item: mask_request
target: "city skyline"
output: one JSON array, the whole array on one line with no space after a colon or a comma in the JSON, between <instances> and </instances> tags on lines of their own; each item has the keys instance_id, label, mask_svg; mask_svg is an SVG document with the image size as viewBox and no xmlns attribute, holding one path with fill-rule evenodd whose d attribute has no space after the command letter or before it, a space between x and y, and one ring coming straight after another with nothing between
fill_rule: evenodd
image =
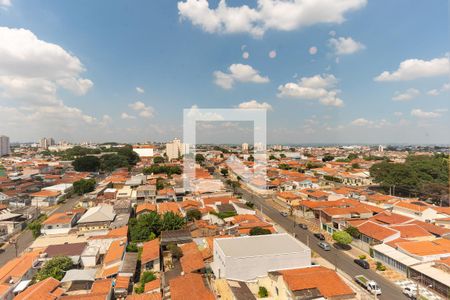
<instances>
[{"instance_id":1,"label":"city skyline","mask_svg":"<svg viewBox=\"0 0 450 300\"><path fill-rule=\"evenodd\" d=\"M11 142L27 142L50 136L56 140L105 142L110 141L126 142L167 141L182 136L183 108L267 108L267 139L269 144L395 144L450 144L448 105L450 68L449 64L448 3L444 1L368 1L364 0L344 1L316 1L312 8L299 1L288 1L283 5L274 1L255 1L247 5L242 1L219 1L187 0L181 1L85 2L13 1L0 1L0 119L0 134L10 137ZM229 124L210 133L211 144L232 139L237 127Z\"/></svg>"}]
</instances>

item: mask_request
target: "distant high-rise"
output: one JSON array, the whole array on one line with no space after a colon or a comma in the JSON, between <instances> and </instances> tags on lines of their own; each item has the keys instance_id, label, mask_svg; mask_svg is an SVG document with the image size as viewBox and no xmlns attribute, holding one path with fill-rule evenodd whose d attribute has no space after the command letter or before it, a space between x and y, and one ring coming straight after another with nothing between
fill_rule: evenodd
<instances>
[{"instance_id":1,"label":"distant high-rise","mask_svg":"<svg viewBox=\"0 0 450 300\"><path fill-rule=\"evenodd\" d=\"M39 143L41 149L45 149L46 150L51 146L55 145L55 142L53 138L45 138L45 137L41 139Z\"/></svg>"},{"instance_id":2,"label":"distant high-rise","mask_svg":"<svg viewBox=\"0 0 450 300\"><path fill-rule=\"evenodd\" d=\"M187 154L189 152L187 144L181 143L180 139L175 138L171 143L167 143L166 146L166 154L169 160L176 159L177 159L183 155Z\"/></svg>"},{"instance_id":3,"label":"distant high-rise","mask_svg":"<svg viewBox=\"0 0 450 300\"><path fill-rule=\"evenodd\" d=\"M244 153L248 153L249 145L248 143L243 143L242 146L242 152Z\"/></svg>"},{"instance_id":4,"label":"distant high-rise","mask_svg":"<svg viewBox=\"0 0 450 300\"><path fill-rule=\"evenodd\" d=\"M2 156L10 154L10 146L9 137L5 136L1 135L3 136L0 136L0 156Z\"/></svg>"},{"instance_id":5,"label":"distant high-rise","mask_svg":"<svg viewBox=\"0 0 450 300\"><path fill-rule=\"evenodd\" d=\"M379 145L378 148L378 152L384 152L384 147L381 145Z\"/></svg>"}]
</instances>

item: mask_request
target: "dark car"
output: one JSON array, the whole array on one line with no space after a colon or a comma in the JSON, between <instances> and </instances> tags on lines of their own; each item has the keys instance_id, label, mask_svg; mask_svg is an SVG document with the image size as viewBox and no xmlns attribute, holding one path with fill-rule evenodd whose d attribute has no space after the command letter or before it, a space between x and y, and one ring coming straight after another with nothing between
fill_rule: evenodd
<instances>
[{"instance_id":1,"label":"dark car","mask_svg":"<svg viewBox=\"0 0 450 300\"><path fill-rule=\"evenodd\" d=\"M297 225L301 228L306 230L307 228L308 230L308 226L306 224L300 223Z\"/></svg>"},{"instance_id":2,"label":"dark car","mask_svg":"<svg viewBox=\"0 0 450 300\"><path fill-rule=\"evenodd\" d=\"M366 260L360 259L355 259L354 262L360 266L365 269L370 269L370 265L369 264Z\"/></svg>"},{"instance_id":3,"label":"dark car","mask_svg":"<svg viewBox=\"0 0 450 300\"><path fill-rule=\"evenodd\" d=\"M314 233L314 236L320 240L325 240L325 236L323 234L319 233Z\"/></svg>"}]
</instances>

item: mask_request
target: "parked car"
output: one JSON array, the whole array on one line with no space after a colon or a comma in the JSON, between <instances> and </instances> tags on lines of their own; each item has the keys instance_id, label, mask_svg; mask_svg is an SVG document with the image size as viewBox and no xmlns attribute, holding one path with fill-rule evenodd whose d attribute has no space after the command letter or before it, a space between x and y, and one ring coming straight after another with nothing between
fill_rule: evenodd
<instances>
[{"instance_id":1,"label":"parked car","mask_svg":"<svg viewBox=\"0 0 450 300\"><path fill-rule=\"evenodd\" d=\"M365 269L370 269L370 265L369 264L366 260L360 259L354 259L354 262L360 266Z\"/></svg>"},{"instance_id":2,"label":"parked car","mask_svg":"<svg viewBox=\"0 0 450 300\"><path fill-rule=\"evenodd\" d=\"M320 240L323 240L321 241L325 240L325 236L321 233L314 233L314 236Z\"/></svg>"},{"instance_id":3,"label":"parked car","mask_svg":"<svg viewBox=\"0 0 450 300\"><path fill-rule=\"evenodd\" d=\"M306 224L300 223L299 222L298 226L303 229L307 230L308 228L308 226Z\"/></svg>"},{"instance_id":4,"label":"parked car","mask_svg":"<svg viewBox=\"0 0 450 300\"><path fill-rule=\"evenodd\" d=\"M405 286L402 291L408 298L412 299L416 299L417 294L417 290L416 286Z\"/></svg>"},{"instance_id":5,"label":"parked car","mask_svg":"<svg viewBox=\"0 0 450 300\"><path fill-rule=\"evenodd\" d=\"M284 211L280 212L281 215L285 217L289 216L288 215L288 213Z\"/></svg>"},{"instance_id":6,"label":"parked car","mask_svg":"<svg viewBox=\"0 0 450 300\"><path fill-rule=\"evenodd\" d=\"M318 246L321 248L326 251L330 251L331 249L331 248L330 244L329 244L325 242L320 242L319 241Z\"/></svg>"}]
</instances>

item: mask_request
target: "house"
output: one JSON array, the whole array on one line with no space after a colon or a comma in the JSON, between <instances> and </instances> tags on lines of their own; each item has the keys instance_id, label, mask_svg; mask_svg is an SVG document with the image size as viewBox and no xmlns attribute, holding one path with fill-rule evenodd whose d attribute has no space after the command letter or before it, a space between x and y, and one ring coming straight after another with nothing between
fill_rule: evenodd
<instances>
[{"instance_id":1,"label":"house","mask_svg":"<svg viewBox=\"0 0 450 300\"><path fill-rule=\"evenodd\" d=\"M190 299L203 300L213 300L215 299L214 295L205 285L203 278L200 274L189 273L185 275L179 276L169 281L171 300L184 300L188 298Z\"/></svg>"},{"instance_id":2,"label":"house","mask_svg":"<svg viewBox=\"0 0 450 300\"><path fill-rule=\"evenodd\" d=\"M206 267L203 258L202 254L199 250L197 244L194 242L182 244L180 248L181 248L183 255L180 260L181 266L184 273L186 274L194 272L203 272Z\"/></svg>"},{"instance_id":3,"label":"house","mask_svg":"<svg viewBox=\"0 0 450 300\"><path fill-rule=\"evenodd\" d=\"M136 216L138 216L142 214L148 213L152 211L156 212L157 211L157 207L156 204L150 203L141 203L143 204L138 204L136 208Z\"/></svg>"},{"instance_id":4,"label":"house","mask_svg":"<svg viewBox=\"0 0 450 300\"><path fill-rule=\"evenodd\" d=\"M80 291L91 289L92 285L95 280L96 269L73 269L66 271L64 276L61 280L61 287L68 291Z\"/></svg>"},{"instance_id":5,"label":"house","mask_svg":"<svg viewBox=\"0 0 450 300\"><path fill-rule=\"evenodd\" d=\"M278 192L274 200L285 207L289 207L298 205L301 200L301 197L295 193L290 191L286 191L282 192Z\"/></svg>"},{"instance_id":6,"label":"house","mask_svg":"<svg viewBox=\"0 0 450 300\"><path fill-rule=\"evenodd\" d=\"M109 278L107 279L102 279L94 281L90 290L86 293L79 293L72 295L63 296L58 299L61 300L80 300L78 299L85 300L104 300L102 299L108 300L112 299L112 291L113 293L112 286L113 280Z\"/></svg>"},{"instance_id":7,"label":"house","mask_svg":"<svg viewBox=\"0 0 450 300\"><path fill-rule=\"evenodd\" d=\"M36 207L46 207L56 205L60 200L62 195L60 191L52 190L41 190L41 191L34 193L30 195L32 198L32 205Z\"/></svg>"},{"instance_id":8,"label":"house","mask_svg":"<svg viewBox=\"0 0 450 300\"><path fill-rule=\"evenodd\" d=\"M65 290L59 288L60 282L52 277L43 280L30 286L20 293L13 299L18 300L35 300L38 298L41 300L56 299L63 294Z\"/></svg>"},{"instance_id":9,"label":"house","mask_svg":"<svg viewBox=\"0 0 450 300\"><path fill-rule=\"evenodd\" d=\"M329 194L329 193L320 190L314 189L303 189L298 192L302 199L303 198L304 200L319 201L324 201L328 200Z\"/></svg>"},{"instance_id":10,"label":"house","mask_svg":"<svg viewBox=\"0 0 450 300\"><path fill-rule=\"evenodd\" d=\"M425 222L433 222L437 218L442 217L437 210L428 204L424 202L420 201L399 201L394 203L392 212L399 214L418 220Z\"/></svg>"},{"instance_id":11,"label":"house","mask_svg":"<svg viewBox=\"0 0 450 300\"><path fill-rule=\"evenodd\" d=\"M149 293L149 294L153 293L160 294L161 292L161 279L158 278L156 279L146 283L144 287L144 293Z\"/></svg>"},{"instance_id":12,"label":"house","mask_svg":"<svg viewBox=\"0 0 450 300\"><path fill-rule=\"evenodd\" d=\"M87 246L83 251L80 258L81 260L81 265L85 268L94 267L96 266L100 256L100 247L98 246Z\"/></svg>"},{"instance_id":13,"label":"house","mask_svg":"<svg viewBox=\"0 0 450 300\"><path fill-rule=\"evenodd\" d=\"M311 265L311 250L305 245L285 232L284 234L276 234L253 236L226 238L216 238L214 241L214 261L210 264L216 278L221 278L245 281L249 281L261 276L265 276L268 271L281 269L306 267Z\"/></svg>"},{"instance_id":14,"label":"house","mask_svg":"<svg viewBox=\"0 0 450 300\"><path fill-rule=\"evenodd\" d=\"M13 297L13 291L18 285L22 281L27 280L31 280L36 271L35 267L38 263L38 259L41 251L35 251L27 252L16 258L10 260L0 267L0 299L11 300Z\"/></svg>"},{"instance_id":15,"label":"house","mask_svg":"<svg viewBox=\"0 0 450 300\"><path fill-rule=\"evenodd\" d=\"M87 245L84 241L80 243L69 243L50 245L43 251L46 260L49 260L54 257L61 256L66 256L72 259L73 264L77 266L80 262L80 259L83 252Z\"/></svg>"},{"instance_id":16,"label":"house","mask_svg":"<svg viewBox=\"0 0 450 300\"><path fill-rule=\"evenodd\" d=\"M115 220L116 214L114 213L113 206L109 205L99 205L94 207L88 209L88 210L78 221L78 227L80 232L87 231L104 230L109 228L110 224Z\"/></svg>"},{"instance_id":17,"label":"house","mask_svg":"<svg viewBox=\"0 0 450 300\"><path fill-rule=\"evenodd\" d=\"M371 221L366 221L355 227L359 230L360 234L360 240L369 245L374 245L388 242L400 238L401 235L399 231L383 226Z\"/></svg>"},{"instance_id":18,"label":"house","mask_svg":"<svg viewBox=\"0 0 450 300\"><path fill-rule=\"evenodd\" d=\"M83 212L79 211L67 211L69 212L56 213L52 214L45 220L42 223L41 233L46 235L55 234L66 234L74 227L81 216Z\"/></svg>"},{"instance_id":19,"label":"house","mask_svg":"<svg viewBox=\"0 0 450 300\"><path fill-rule=\"evenodd\" d=\"M161 271L160 270L160 243L158 239L154 239L152 240L144 243L142 249L141 260L141 264L143 268L143 269L150 270L157 272Z\"/></svg>"},{"instance_id":20,"label":"house","mask_svg":"<svg viewBox=\"0 0 450 300\"><path fill-rule=\"evenodd\" d=\"M266 287L270 295L275 299L283 300L298 299L334 299L338 300L347 299L354 299L356 294L339 276L335 271L326 268L322 266L313 266L303 268L289 269L269 272L266 278L258 279L258 285Z\"/></svg>"},{"instance_id":21,"label":"house","mask_svg":"<svg viewBox=\"0 0 450 300\"><path fill-rule=\"evenodd\" d=\"M137 201L151 201L151 202L155 201L156 197L156 185L141 185L136 188L136 193Z\"/></svg>"},{"instance_id":22,"label":"house","mask_svg":"<svg viewBox=\"0 0 450 300\"><path fill-rule=\"evenodd\" d=\"M441 238L430 241L409 241L396 243L397 249L398 250L418 260L425 262L446 258L450 257L450 240Z\"/></svg>"},{"instance_id":23,"label":"house","mask_svg":"<svg viewBox=\"0 0 450 300\"><path fill-rule=\"evenodd\" d=\"M117 191L117 189L111 188L106 188L103 192L103 197L106 199L111 200L116 199Z\"/></svg>"},{"instance_id":24,"label":"house","mask_svg":"<svg viewBox=\"0 0 450 300\"><path fill-rule=\"evenodd\" d=\"M124 298L127 296L130 289L131 278L127 276L122 276L118 275L113 284L114 288L114 295L116 299L119 299Z\"/></svg>"},{"instance_id":25,"label":"house","mask_svg":"<svg viewBox=\"0 0 450 300\"><path fill-rule=\"evenodd\" d=\"M107 278L111 277L115 275L119 272L125 254L126 246L126 239L120 239L112 242L103 260L102 272L98 278Z\"/></svg>"}]
</instances>

